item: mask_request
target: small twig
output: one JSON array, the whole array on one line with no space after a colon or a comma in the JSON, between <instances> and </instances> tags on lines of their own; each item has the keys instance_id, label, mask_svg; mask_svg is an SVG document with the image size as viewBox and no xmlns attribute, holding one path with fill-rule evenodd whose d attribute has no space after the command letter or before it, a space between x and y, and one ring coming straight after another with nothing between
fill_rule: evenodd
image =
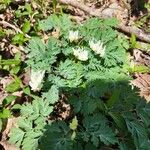
<instances>
[{"instance_id":1,"label":"small twig","mask_svg":"<svg viewBox=\"0 0 150 150\"><path fill-rule=\"evenodd\" d=\"M74 7L78 8L82 10L92 16L98 17L102 19L103 18L108 18L108 16L106 14L102 13L101 12L91 8L85 5L74 0L58 0L60 3L73 6ZM138 28L134 27L126 26L125 25L121 23L121 24L118 25L117 29L121 30L126 33L129 34L134 34L137 38L138 39L144 41L148 43L150 43L150 34L148 34L144 32Z\"/></svg>"},{"instance_id":2,"label":"small twig","mask_svg":"<svg viewBox=\"0 0 150 150\"><path fill-rule=\"evenodd\" d=\"M137 38L138 39L145 42L150 43L150 34L144 32L140 29L136 27L125 26L124 24L120 24L118 25L118 29L119 29L126 33L130 34L134 34Z\"/></svg>"},{"instance_id":3,"label":"small twig","mask_svg":"<svg viewBox=\"0 0 150 150\"><path fill-rule=\"evenodd\" d=\"M9 23L3 20L4 21L0 21L0 24L5 25L3 26L9 27L13 29L18 33L24 34L23 33L19 28L16 27L16 26ZM25 35L27 38L31 38L29 35L25 34Z\"/></svg>"},{"instance_id":4,"label":"small twig","mask_svg":"<svg viewBox=\"0 0 150 150\"><path fill-rule=\"evenodd\" d=\"M5 21L0 21L0 24L5 25L3 26L9 27L13 29L18 33L22 33L22 31L18 28L11 24Z\"/></svg>"},{"instance_id":5,"label":"small twig","mask_svg":"<svg viewBox=\"0 0 150 150\"><path fill-rule=\"evenodd\" d=\"M99 12L94 9L94 10L91 8L85 5L74 0L58 0L60 3L73 6L74 7L78 8L82 10L92 16L96 16L101 18L102 16L103 15L99 14Z\"/></svg>"}]
</instances>

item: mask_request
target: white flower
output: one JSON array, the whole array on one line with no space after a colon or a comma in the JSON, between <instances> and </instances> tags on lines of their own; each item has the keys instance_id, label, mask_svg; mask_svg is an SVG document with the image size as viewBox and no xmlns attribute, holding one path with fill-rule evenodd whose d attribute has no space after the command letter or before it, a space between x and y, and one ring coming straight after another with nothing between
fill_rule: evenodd
<instances>
[{"instance_id":1,"label":"white flower","mask_svg":"<svg viewBox=\"0 0 150 150\"><path fill-rule=\"evenodd\" d=\"M78 30L76 31L71 31L73 30L69 31L69 38L70 42L77 41L79 38L79 34Z\"/></svg>"},{"instance_id":2,"label":"white flower","mask_svg":"<svg viewBox=\"0 0 150 150\"><path fill-rule=\"evenodd\" d=\"M29 85L30 85L32 90L35 91L39 91L41 89L43 78L44 78L45 70L40 70L36 71L32 69L31 72Z\"/></svg>"},{"instance_id":3,"label":"white flower","mask_svg":"<svg viewBox=\"0 0 150 150\"><path fill-rule=\"evenodd\" d=\"M91 40L90 42L89 40L89 45L90 47L95 53L100 55L100 57L102 57L106 54L105 53L106 46L103 46L103 42L99 41L96 42L95 40Z\"/></svg>"},{"instance_id":4,"label":"white flower","mask_svg":"<svg viewBox=\"0 0 150 150\"><path fill-rule=\"evenodd\" d=\"M84 50L83 51L83 47L82 49L80 48L76 49L73 49L73 53L76 58L82 61L84 61L88 60L88 51Z\"/></svg>"}]
</instances>

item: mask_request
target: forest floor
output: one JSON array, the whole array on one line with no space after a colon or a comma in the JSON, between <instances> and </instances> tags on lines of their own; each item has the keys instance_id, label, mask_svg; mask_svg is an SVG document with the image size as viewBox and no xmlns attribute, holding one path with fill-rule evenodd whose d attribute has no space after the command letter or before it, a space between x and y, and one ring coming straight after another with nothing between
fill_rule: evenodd
<instances>
[{"instance_id":1,"label":"forest floor","mask_svg":"<svg viewBox=\"0 0 150 150\"><path fill-rule=\"evenodd\" d=\"M5 107L8 111L16 101L22 105L25 101L30 101L28 97L23 94L22 87L29 85L30 77L30 72L23 69L25 64L26 56L23 51L29 40L31 36L38 35L42 35L43 39L47 39L47 35L43 32L38 32L37 26L37 22L42 19L45 18L54 12L58 13L62 11L70 15L71 18L80 24L88 18L92 16L96 16L100 18L114 17L118 19L120 23L120 25L117 30L124 35L126 39L128 39L130 46L129 50L127 52L129 58L132 66L136 65L141 67L134 68L132 75L133 79L131 82L132 85L138 87L140 90L140 96L144 97L148 103L150 100L150 1L143 0L133 0L130 2L125 2L128 0L77 0L59 0L58 3L54 0L53 1L39 0L32 1L28 0L22 1L24 0L1 0L0 3L0 110L0 119L5 118L6 123L2 126L0 130L2 131L0 137L1 140L0 145L0 149L10 150L14 150L18 149L15 146L8 143L7 140L10 130L15 124L18 118L18 113L13 112L15 117L8 118L11 112L7 111L2 113L4 100L7 105ZM67 115L67 109L61 116Z\"/></svg>"}]
</instances>

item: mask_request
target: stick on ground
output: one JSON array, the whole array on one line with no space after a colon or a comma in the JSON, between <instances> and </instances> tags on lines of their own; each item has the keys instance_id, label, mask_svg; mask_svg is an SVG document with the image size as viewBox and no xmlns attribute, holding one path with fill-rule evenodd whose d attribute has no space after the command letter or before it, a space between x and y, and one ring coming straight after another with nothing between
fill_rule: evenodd
<instances>
[{"instance_id":1,"label":"stick on ground","mask_svg":"<svg viewBox=\"0 0 150 150\"><path fill-rule=\"evenodd\" d=\"M118 25L117 29L118 29L124 32L124 33L131 34L129 35L134 34L137 38L138 39L145 42L150 43L150 34L144 32L140 29L136 27L125 26L125 25L121 23L121 24ZM101 14L101 13L94 9L94 10L87 6L83 4L78 2L75 0L58 0L60 3L73 6L74 7L78 8L90 15L93 16L98 17L102 19L102 18L106 18L105 14Z\"/></svg>"}]
</instances>

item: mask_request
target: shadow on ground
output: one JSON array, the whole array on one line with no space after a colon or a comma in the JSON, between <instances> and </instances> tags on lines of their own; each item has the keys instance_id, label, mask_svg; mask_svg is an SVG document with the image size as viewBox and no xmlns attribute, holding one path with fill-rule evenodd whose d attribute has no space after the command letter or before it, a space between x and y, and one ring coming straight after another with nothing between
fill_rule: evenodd
<instances>
[{"instance_id":1,"label":"shadow on ground","mask_svg":"<svg viewBox=\"0 0 150 150\"><path fill-rule=\"evenodd\" d=\"M72 88L64 87L59 90L67 96L67 101L71 106L72 110L69 117L64 120L55 121L50 125L45 126L45 132L41 138L39 142L40 148L42 150L77 150L75 149L81 150L118 149L124 150L126 149L130 150L139 149L149 150L148 149L150 145L149 139L150 133L150 105L145 102L142 98L138 96L138 89L132 89L130 85L128 80L117 79L117 81L113 80L100 80L97 79L90 81L85 85L79 88ZM78 123L74 122L73 124L74 130L69 124L76 115Z\"/></svg>"}]
</instances>

